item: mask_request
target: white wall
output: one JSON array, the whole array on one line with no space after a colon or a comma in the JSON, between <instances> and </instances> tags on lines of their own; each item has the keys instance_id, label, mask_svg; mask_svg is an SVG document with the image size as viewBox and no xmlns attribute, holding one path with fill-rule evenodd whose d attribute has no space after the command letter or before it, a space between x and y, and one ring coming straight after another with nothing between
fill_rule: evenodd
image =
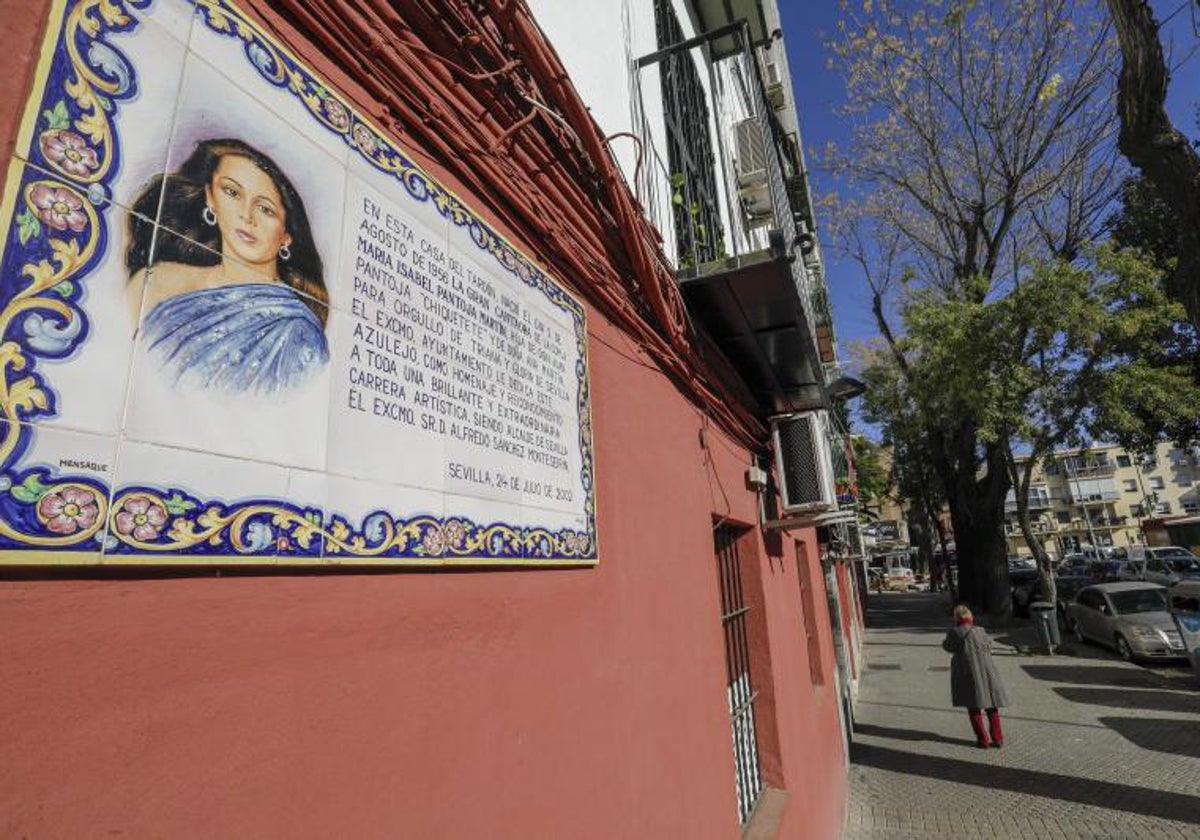
<instances>
[{"instance_id":1,"label":"white wall","mask_svg":"<svg viewBox=\"0 0 1200 840\"><path fill-rule=\"evenodd\" d=\"M643 141L643 167L635 185L638 143L625 137L613 140L612 147L623 172L645 210L661 232L667 256L676 257L671 212L671 190L659 72L656 64L637 71L636 60L658 49L652 0L623 0L601 3L578 0L529 0L530 8L597 122L606 135L629 131ZM675 10L686 38L696 34L686 2L674 0ZM697 65L701 82L709 94L710 121L718 118L718 109L713 106L707 68ZM718 182L723 221L728 243L730 227L725 191ZM719 161L715 175L719 180L722 176Z\"/></svg>"}]
</instances>

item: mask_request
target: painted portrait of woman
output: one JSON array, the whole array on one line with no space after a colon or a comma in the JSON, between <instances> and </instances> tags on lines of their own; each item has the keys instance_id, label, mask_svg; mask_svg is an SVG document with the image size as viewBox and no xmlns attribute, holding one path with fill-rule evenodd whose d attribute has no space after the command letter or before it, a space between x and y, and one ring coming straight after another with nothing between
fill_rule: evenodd
<instances>
[{"instance_id":1,"label":"painted portrait of woman","mask_svg":"<svg viewBox=\"0 0 1200 840\"><path fill-rule=\"evenodd\" d=\"M154 177L134 202L127 224L128 243L124 262L129 275L128 302L135 321L144 313L141 329L150 349L177 382L232 392L275 392L301 385L329 362L329 351L324 329L329 312L321 259L312 237L303 202L288 178L270 158L239 139L201 140L176 171ZM152 219L158 217L160 227L157 237Z\"/></svg>"}]
</instances>

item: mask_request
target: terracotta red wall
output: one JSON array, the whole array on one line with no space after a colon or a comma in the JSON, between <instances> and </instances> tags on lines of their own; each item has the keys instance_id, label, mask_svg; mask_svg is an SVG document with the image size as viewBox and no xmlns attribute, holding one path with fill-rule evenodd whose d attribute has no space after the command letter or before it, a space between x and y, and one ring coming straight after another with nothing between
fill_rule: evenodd
<instances>
[{"instance_id":1,"label":"terracotta red wall","mask_svg":"<svg viewBox=\"0 0 1200 840\"><path fill-rule=\"evenodd\" d=\"M403 836L738 837L712 529L715 516L756 523L756 498L743 484L750 456L711 429L661 374L629 359L638 353L593 311L589 315L601 563L593 570L299 575L289 573L0 580L0 722L0 836ZM841 828L845 776L832 678L820 689L810 685L791 539L772 554L754 529L748 575L759 582L757 652L770 658L760 712L774 733L762 747L769 781L789 790L781 837L835 837ZM46 4L3 1L8 72L0 84L0 144L9 155ZM834 669L831 641L822 638L827 674ZM807 561L820 581L812 535Z\"/></svg>"}]
</instances>

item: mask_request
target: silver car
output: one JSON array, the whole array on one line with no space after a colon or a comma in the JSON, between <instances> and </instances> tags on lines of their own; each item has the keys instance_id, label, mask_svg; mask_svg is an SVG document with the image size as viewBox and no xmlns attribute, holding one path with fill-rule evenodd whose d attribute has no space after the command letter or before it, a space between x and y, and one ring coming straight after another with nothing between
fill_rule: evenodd
<instances>
[{"instance_id":1,"label":"silver car","mask_svg":"<svg viewBox=\"0 0 1200 840\"><path fill-rule=\"evenodd\" d=\"M1118 582L1087 586L1080 590L1068 611L1069 625L1080 642L1091 640L1112 647L1126 660L1184 658L1188 654L1174 617L1168 612L1167 590L1160 585L1137 582Z\"/></svg>"},{"instance_id":2,"label":"silver car","mask_svg":"<svg viewBox=\"0 0 1200 840\"><path fill-rule=\"evenodd\" d=\"M1170 546L1148 548L1138 551L1125 565L1120 576L1124 580L1139 580L1170 586L1182 580L1200 577L1200 559L1184 548Z\"/></svg>"}]
</instances>

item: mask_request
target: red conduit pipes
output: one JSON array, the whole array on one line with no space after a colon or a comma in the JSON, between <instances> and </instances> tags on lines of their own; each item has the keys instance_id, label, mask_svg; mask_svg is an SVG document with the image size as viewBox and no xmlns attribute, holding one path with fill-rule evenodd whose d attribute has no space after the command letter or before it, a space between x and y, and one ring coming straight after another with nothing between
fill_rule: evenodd
<instances>
[{"instance_id":1,"label":"red conduit pipes","mask_svg":"<svg viewBox=\"0 0 1200 840\"><path fill-rule=\"evenodd\" d=\"M254 8L292 52L320 66L363 112L374 116L407 151L450 172L479 204L516 235L521 244L636 342L685 393L735 439L756 451L765 446L765 429L749 407L735 397L705 363L688 326L680 292L661 247L661 236L642 214L606 143L554 52L521 0L408 0L400 5L378 0L255 0Z\"/></svg>"}]
</instances>

